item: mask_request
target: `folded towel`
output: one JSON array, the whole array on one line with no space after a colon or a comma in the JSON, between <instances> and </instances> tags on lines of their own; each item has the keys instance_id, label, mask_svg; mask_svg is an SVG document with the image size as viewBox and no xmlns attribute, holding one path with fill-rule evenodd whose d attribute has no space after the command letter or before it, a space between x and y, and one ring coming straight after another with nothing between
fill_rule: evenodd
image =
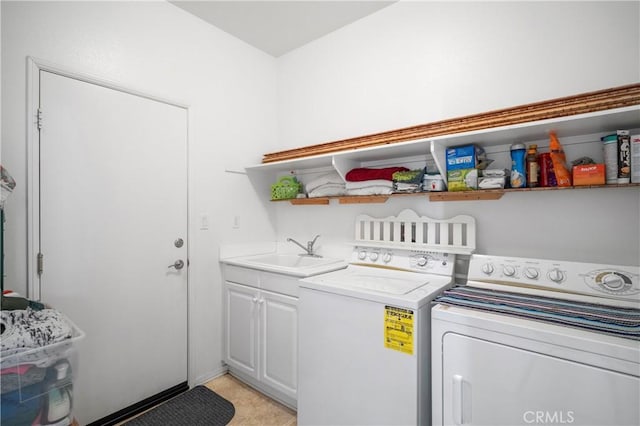
<instances>
[{"instance_id":1,"label":"folded towel","mask_svg":"<svg viewBox=\"0 0 640 426\"><path fill-rule=\"evenodd\" d=\"M356 182L346 182L345 186L347 190L354 189L359 189L371 187L378 187L393 188L393 182L388 180L380 179L373 180L369 180Z\"/></svg>"},{"instance_id":2,"label":"folded towel","mask_svg":"<svg viewBox=\"0 0 640 426\"><path fill-rule=\"evenodd\" d=\"M505 169L487 169L482 171L482 176L487 177L503 177L507 175L507 170Z\"/></svg>"},{"instance_id":3,"label":"folded towel","mask_svg":"<svg viewBox=\"0 0 640 426\"><path fill-rule=\"evenodd\" d=\"M407 171L410 169L403 167L390 167L386 168L375 169L371 168L355 168L351 170L347 173L345 177L347 181L353 182L371 180L382 179L391 181L393 178L393 173L400 171Z\"/></svg>"},{"instance_id":4,"label":"folded towel","mask_svg":"<svg viewBox=\"0 0 640 426\"><path fill-rule=\"evenodd\" d=\"M420 183L411 183L395 182L394 185L394 191L397 192L407 193L420 192L422 189L422 184Z\"/></svg>"},{"instance_id":5,"label":"folded towel","mask_svg":"<svg viewBox=\"0 0 640 426\"><path fill-rule=\"evenodd\" d=\"M385 195L393 193L392 187L384 186L371 186L368 187L349 189L346 190L346 195Z\"/></svg>"},{"instance_id":6,"label":"folded towel","mask_svg":"<svg viewBox=\"0 0 640 426\"><path fill-rule=\"evenodd\" d=\"M400 171L393 173L393 181L400 183L400 182L405 183L418 184L422 181L426 168L414 170L404 171Z\"/></svg>"},{"instance_id":7,"label":"folded towel","mask_svg":"<svg viewBox=\"0 0 640 426\"><path fill-rule=\"evenodd\" d=\"M308 193L308 197L311 198L323 197L332 196L340 196L345 194L345 184L325 184L309 192Z\"/></svg>"},{"instance_id":8,"label":"folded towel","mask_svg":"<svg viewBox=\"0 0 640 426\"><path fill-rule=\"evenodd\" d=\"M340 184L344 185L344 181L336 172L332 172L318 177L312 180L305 185L306 192L312 192L317 188L323 185L328 184Z\"/></svg>"}]
</instances>

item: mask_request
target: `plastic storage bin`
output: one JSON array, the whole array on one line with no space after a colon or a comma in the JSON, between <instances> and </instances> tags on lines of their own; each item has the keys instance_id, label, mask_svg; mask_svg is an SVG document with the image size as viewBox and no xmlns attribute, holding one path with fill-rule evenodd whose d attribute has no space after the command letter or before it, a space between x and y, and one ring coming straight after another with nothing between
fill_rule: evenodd
<instances>
[{"instance_id":1,"label":"plastic storage bin","mask_svg":"<svg viewBox=\"0 0 640 426\"><path fill-rule=\"evenodd\" d=\"M72 329L72 337L62 341L32 349L7 351L9 355L3 354L0 360L1 375L0 380L1 425L64 425L73 423L73 381L77 374L78 360L76 343L86 335L69 319L62 315Z\"/></svg>"}]
</instances>

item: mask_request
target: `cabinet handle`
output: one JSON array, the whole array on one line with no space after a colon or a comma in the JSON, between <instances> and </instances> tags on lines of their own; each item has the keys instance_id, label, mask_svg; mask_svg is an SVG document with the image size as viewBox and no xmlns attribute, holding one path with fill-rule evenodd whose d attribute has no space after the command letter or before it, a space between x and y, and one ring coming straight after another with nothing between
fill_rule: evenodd
<instances>
[{"instance_id":1,"label":"cabinet handle","mask_svg":"<svg viewBox=\"0 0 640 426\"><path fill-rule=\"evenodd\" d=\"M264 299L261 299L257 302L261 305L264 303Z\"/></svg>"},{"instance_id":2,"label":"cabinet handle","mask_svg":"<svg viewBox=\"0 0 640 426\"><path fill-rule=\"evenodd\" d=\"M253 297L252 300L252 301L254 304L258 302L258 298L257 297Z\"/></svg>"}]
</instances>

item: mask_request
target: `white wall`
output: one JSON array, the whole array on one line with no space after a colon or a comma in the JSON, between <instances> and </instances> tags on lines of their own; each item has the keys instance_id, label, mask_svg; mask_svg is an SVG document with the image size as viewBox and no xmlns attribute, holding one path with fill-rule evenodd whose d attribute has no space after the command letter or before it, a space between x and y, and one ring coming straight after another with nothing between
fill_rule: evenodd
<instances>
[{"instance_id":1,"label":"white wall","mask_svg":"<svg viewBox=\"0 0 640 426\"><path fill-rule=\"evenodd\" d=\"M279 135L283 149L352 137L628 84L640 82L640 4L636 2L423 2L408 1L395 4L280 58L278 64ZM304 239L319 232L329 242L350 240L355 214L362 213L385 216L409 207L425 215L440 218L465 213L476 217L478 225L478 252L496 254L636 265L640 263L639 229L640 191L635 188L506 194L500 201L456 202L428 202L426 197L403 197L392 199L381 205L292 206L284 202L277 205L278 233L281 240L288 236Z\"/></svg>"},{"instance_id":2,"label":"white wall","mask_svg":"<svg viewBox=\"0 0 640 426\"><path fill-rule=\"evenodd\" d=\"M189 105L190 195L190 256L191 344L191 379L198 382L221 370L221 287L217 248L221 243L251 241L255 239L273 240L274 231L263 204L258 203L246 176L224 173L227 167L235 169L247 163L258 163L262 152L273 151L275 145L276 117L275 107L276 69L274 59L166 2L26 2L2 2L2 161L17 181L18 187L7 202L6 260L7 272L6 286L24 293L26 288L26 138L25 133L26 59L28 55L141 92ZM211 226L208 231L198 229L200 214L209 215ZM234 215L240 216L241 229L231 229Z\"/></svg>"},{"instance_id":3,"label":"white wall","mask_svg":"<svg viewBox=\"0 0 640 426\"><path fill-rule=\"evenodd\" d=\"M275 60L165 2L2 2L2 160L20 185L7 204L7 286L24 291L26 279L25 58L29 55L147 93L190 105L191 229L192 350L192 378L198 381L219 370L221 357L220 277L217 259L219 244L273 239L276 235L271 221L277 222L277 239L282 242L287 235L301 240L321 232L320 245L339 244L351 239L354 216L361 212L387 216L407 207L438 218L466 212L478 218L479 252L542 256L637 264L640 199L637 189L560 191L537 194L509 194L499 201L430 203L421 197L395 198L382 205L291 206L287 203L269 204L266 193L257 194L245 176L223 172L259 162L263 153L323 142L635 82L639 75L638 3L460 3L402 2ZM202 213L210 215L212 226L209 231L199 231L198 220ZM238 215L241 229L232 229L233 217Z\"/></svg>"}]
</instances>

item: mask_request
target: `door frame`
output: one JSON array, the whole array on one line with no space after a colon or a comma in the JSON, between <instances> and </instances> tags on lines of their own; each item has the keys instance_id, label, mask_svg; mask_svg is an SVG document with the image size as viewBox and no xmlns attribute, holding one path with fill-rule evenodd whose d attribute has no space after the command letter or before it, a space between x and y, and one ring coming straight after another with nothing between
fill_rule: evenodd
<instances>
[{"instance_id":1,"label":"door frame","mask_svg":"<svg viewBox=\"0 0 640 426\"><path fill-rule=\"evenodd\" d=\"M44 71L140 97L185 109L187 118L186 138L187 162L187 273L187 379L190 387L194 380L192 367L195 363L195 354L192 336L191 324L194 319L191 306L195 306L194 294L191 290L189 260L194 237L190 217L192 211L193 189L193 182L190 164L190 136L192 132L192 123L189 105L139 91L99 77L91 75L36 58L28 56L27 61L26 143L27 161L26 170L27 182L26 186L27 238L27 296L33 300L39 300L41 288L37 268L37 258L40 248L40 201L39 197L40 177L39 133L38 124L41 119L38 113L40 93L40 71ZM46 116L41 120L46 121Z\"/></svg>"}]
</instances>

